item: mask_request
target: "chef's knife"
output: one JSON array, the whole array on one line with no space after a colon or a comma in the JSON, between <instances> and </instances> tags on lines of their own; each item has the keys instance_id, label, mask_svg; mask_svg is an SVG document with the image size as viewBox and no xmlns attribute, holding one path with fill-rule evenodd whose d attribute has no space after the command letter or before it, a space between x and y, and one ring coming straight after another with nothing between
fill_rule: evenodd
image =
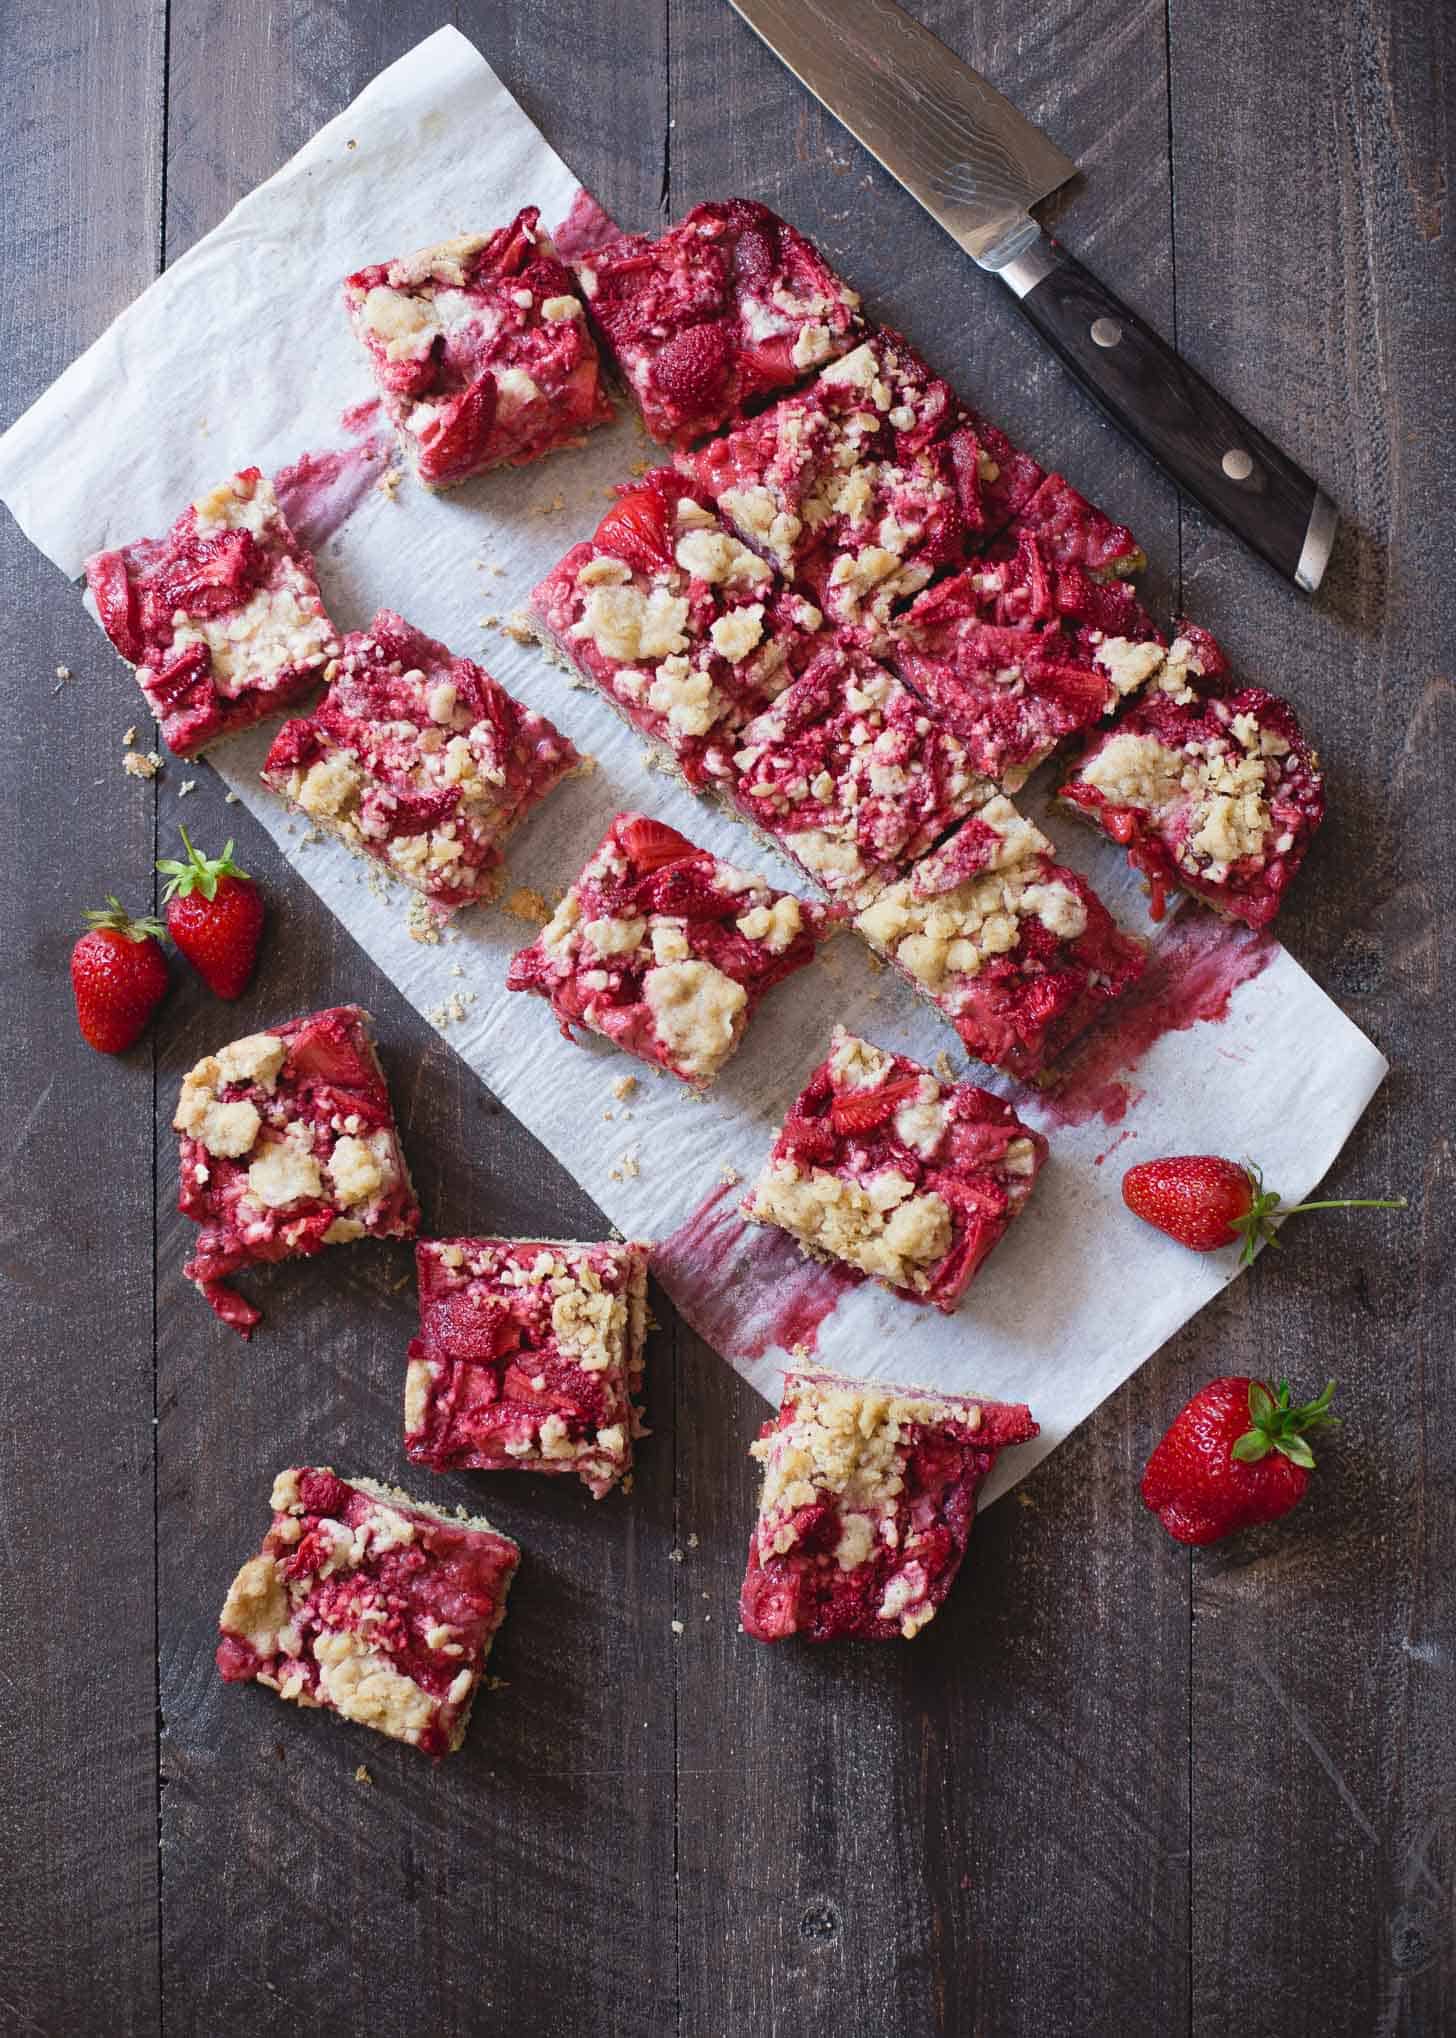
<instances>
[{"instance_id":1,"label":"chef's knife","mask_svg":"<svg viewBox=\"0 0 1456 2038\"><path fill-rule=\"evenodd\" d=\"M1006 99L892 0L731 0L732 5L788 67L977 262L1006 282L1039 332L1093 397L1179 484L1307 593L1318 589L1333 543L1338 513L1314 482L1038 225L1029 210L1077 172L1075 165Z\"/></svg>"}]
</instances>

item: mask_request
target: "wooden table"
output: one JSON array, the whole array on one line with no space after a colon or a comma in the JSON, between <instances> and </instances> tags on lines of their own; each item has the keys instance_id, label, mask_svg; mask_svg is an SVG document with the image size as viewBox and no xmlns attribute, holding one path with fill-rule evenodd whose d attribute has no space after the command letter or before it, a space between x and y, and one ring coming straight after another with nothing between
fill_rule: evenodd
<instances>
[{"instance_id":1,"label":"wooden table","mask_svg":"<svg viewBox=\"0 0 1456 2038\"><path fill-rule=\"evenodd\" d=\"M427 1213L451 1228L594 1233L601 1218L397 995L203 768L184 808L177 768L150 788L120 774L121 735L139 705L74 594L6 521L0 536L19 644L9 670L29 723L7 752L3 1104L9 1333L0 1658L8 1725L0 1833L12 1870L0 1938L0 2030L17 2033L658 2034L1303 2034L1433 2033L1456 2026L1452 1192L1452 637L1453 253L1445 165L1456 41L1440 4L920 1L922 13L1080 157L1086 181L1052 210L1068 242L1321 478L1346 515L1324 594L1305 601L1188 505L1086 405L997 291L800 91L720 0L465 6L454 17L617 217L643 226L738 191L783 209L989 412L1135 525L1151 557L1149 601L1211 624L1244 668L1290 691L1322 739L1333 812L1282 925L1287 945L1392 1057L1394 1072L1330 1180L1329 1194L1407 1190L1409 1216L1311 1220L1168 1347L981 1526L960 1592L914 1648L765 1651L737 1635L734 1608L752 1502L756 1396L668 1314L650 1350L652 1428L629 1503L546 1489L499 1500L530 1556L467 1750L444 1765L220 1685L211 1662L223 1585L258 1534L272 1469L301 1455L398 1477L401 1357L412 1319L406 1253L362 1248L266 1278L267 1330L245 1349L185 1289L169 1120L179 1074L221 1037L327 1001L358 997L376 1013ZM1 85L7 174L5 417L14 416L155 274L441 17L429 4L245 8L204 0L14 9ZM232 829L273 904L267 961L243 1005L224 1013L183 969L151 1041L118 1063L92 1057L70 1023L64 963L80 909L114 888L135 902L182 818L210 845ZM1307 1388L1336 1372L1347 1426L1292 1521L1193 1557L1160 1534L1136 1502L1141 1461L1184 1394L1212 1372L1287 1368Z\"/></svg>"}]
</instances>

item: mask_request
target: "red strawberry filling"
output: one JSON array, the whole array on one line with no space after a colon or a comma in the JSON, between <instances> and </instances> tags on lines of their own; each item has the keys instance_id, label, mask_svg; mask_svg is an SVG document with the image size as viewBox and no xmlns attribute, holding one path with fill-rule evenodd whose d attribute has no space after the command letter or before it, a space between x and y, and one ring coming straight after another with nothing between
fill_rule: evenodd
<instances>
[{"instance_id":1,"label":"red strawberry filling","mask_svg":"<svg viewBox=\"0 0 1456 2038\"><path fill-rule=\"evenodd\" d=\"M1048 561L1037 538L1025 532L1002 541L1003 556L978 562L920 595L899 626L892 659L898 671L964 744L977 770L1014 790L1065 737L1096 725L1143 670L1136 647L1161 643L1158 631L1124 583L1095 583L1079 565L1063 569Z\"/></svg>"},{"instance_id":2,"label":"red strawberry filling","mask_svg":"<svg viewBox=\"0 0 1456 2038\"><path fill-rule=\"evenodd\" d=\"M634 1398L640 1387L645 1310L646 1247L466 1239L423 1243L416 1249L421 1329L410 1345L406 1392L406 1447L411 1459L435 1469L524 1470L578 1475L598 1498L628 1470L639 1417Z\"/></svg>"}]
</instances>

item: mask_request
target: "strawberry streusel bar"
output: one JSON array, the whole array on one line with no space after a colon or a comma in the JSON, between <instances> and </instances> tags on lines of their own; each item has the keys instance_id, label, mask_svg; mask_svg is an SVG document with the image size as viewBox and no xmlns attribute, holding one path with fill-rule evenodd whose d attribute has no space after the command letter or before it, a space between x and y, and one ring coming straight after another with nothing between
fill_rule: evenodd
<instances>
[{"instance_id":1,"label":"strawberry streusel bar","mask_svg":"<svg viewBox=\"0 0 1456 2038\"><path fill-rule=\"evenodd\" d=\"M487 234L465 234L407 257L366 266L345 280L344 297L352 328L367 352L387 410L414 456L420 480L443 489L500 464L522 465L580 440L591 427L611 421L612 410L601 386L598 354L570 273L539 226L539 209L527 206L509 225Z\"/></svg>"},{"instance_id":2,"label":"strawberry streusel bar","mask_svg":"<svg viewBox=\"0 0 1456 2038\"><path fill-rule=\"evenodd\" d=\"M189 758L217 739L291 705L315 686L338 650L338 636L323 607L310 554L295 538L279 506L271 483L257 468L244 469L184 510L167 535L94 555L86 564L87 585L103 628L135 674L168 748Z\"/></svg>"},{"instance_id":3,"label":"strawberry streusel bar","mask_svg":"<svg viewBox=\"0 0 1456 2038\"><path fill-rule=\"evenodd\" d=\"M221 1614L217 1666L228 1683L258 1682L298 1706L325 1709L438 1757L459 1748L520 1555L517 1545L482 1519L456 1516L367 1478L342 1479L328 1467L299 1467L280 1472L271 1491L273 1519L259 1555L244 1564L231 1585Z\"/></svg>"},{"instance_id":4,"label":"strawberry streusel bar","mask_svg":"<svg viewBox=\"0 0 1456 2038\"><path fill-rule=\"evenodd\" d=\"M423 1241L417 1246L420 1334L410 1345L405 1394L405 1442L410 1460L433 1469L517 1470L576 1475L598 1499L629 1471L640 1417L648 1246L643 1242L578 1244L565 1240L465 1239Z\"/></svg>"},{"instance_id":5,"label":"strawberry streusel bar","mask_svg":"<svg viewBox=\"0 0 1456 2038\"><path fill-rule=\"evenodd\" d=\"M1013 792L1064 738L1093 727L1157 668L1164 648L1160 633L1123 580L1098 578L1079 562L1060 564L1046 554L1039 539L1025 532L922 594L897 624L889 661L965 745L977 769Z\"/></svg>"},{"instance_id":6,"label":"strawberry streusel bar","mask_svg":"<svg viewBox=\"0 0 1456 2038\"><path fill-rule=\"evenodd\" d=\"M977 1493L1001 1450L1033 1439L1039 1431L1026 1406L875 1381L858 1381L815 1368L787 1373L778 1421L767 1424L750 1450L763 1466L763 1486L739 1606L744 1631L759 1641L774 1642L796 1635L812 1641L911 1639L934 1617L956 1578L973 1526Z\"/></svg>"},{"instance_id":7,"label":"strawberry streusel bar","mask_svg":"<svg viewBox=\"0 0 1456 2038\"><path fill-rule=\"evenodd\" d=\"M423 894L441 917L494 893L507 834L581 761L572 745L547 719L524 708L485 669L419 632L394 612L381 609L366 632L351 633L329 669L329 691L312 715L283 725L263 767L262 780L307 816Z\"/></svg>"},{"instance_id":8,"label":"strawberry streusel bar","mask_svg":"<svg viewBox=\"0 0 1456 2038\"><path fill-rule=\"evenodd\" d=\"M731 776L730 753L742 724L771 703L814 652L823 615L810 601L786 588L764 560L728 532L673 470L664 467L621 495L590 540L575 545L531 595L531 612L542 645L578 669L635 729L664 747L687 783L698 791Z\"/></svg>"},{"instance_id":9,"label":"strawberry streusel bar","mask_svg":"<svg viewBox=\"0 0 1456 2038\"><path fill-rule=\"evenodd\" d=\"M1274 919L1324 814L1325 794L1319 761L1288 702L1258 686L1223 690L1227 667L1208 633L1185 627L1137 699L1109 730L1093 737L1059 792L1063 805L1099 826L1127 849L1129 861L1150 880L1154 917L1162 917L1166 889L1183 889L1226 916L1260 928Z\"/></svg>"},{"instance_id":10,"label":"strawberry streusel bar","mask_svg":"<svg viewBox=\"0 0 1456 2038\"><path fill-rule=\"evenodd\" d=\"M647 430L659 442L682 447L735 421L852 346L862 330L858 295L842 282L804 236L760 203L731 199L697 206L659 238L630 233L588 253L575 267L593 319L639 404Z\"/></svg>"},{"instance_id":11,"label":"strawberry streusel bar","mask_svg":"<svg viewBox=\"0 0 1456 2038\"><path fill-rule=\"evenodd\" d=\"M1029 1081L1095 1019L1104 1005L1137 979L1146 964L1142 945L1121 932L1082 876L1053 862L1052 843L1003 796L993 799L900 881L884 889L855 919L855 927L954 1027L968 1050L980 1060Z\"/></svg>"},{"instance_id":12,"label":"strawberry streusel bar","mask_svg":"<svg viewBox=\"0 0 1456 2038\"><path fill-rule=\"evenodd\" d=\"M823 369L809 387L677 461L679 468L714 499L723 518L782 573L809 591L833 623L877 643L894 609L919 591L939 569L957 565L992 536L1011 509L1031 497L1043 473L992 427L970 413L901 336L884 328Z\"/></svg>"},{"instance_id":13,"label":"strawberry streusel bar","mask_svg":"<svg viewBox=\"0 0 1456 2038\"><path fill-rule=\"evenodd\" d=\"M195 1254L184 1270L222 1320L247 1336L261 1314L230 1285L230 1276L251 1265L313 1255L324 1247L367 1237L409 1237L417 1230L419 1216L387 1089L368 1030L368 1015L355 1005L324 1010L231 1043L199 1061L184 1079L173 1124L180 1137L179 1211L202 1227Z\"/></svg>"},{"instance_id":14,"label":"strawberry streusel bar","mask_svg":"<svg viewBox=\"0 0 1456 2038\"><path fill-rule=\"evenodd\" d=\"M1007 1102L970 1083L944 1083L908 1057L892 1055L836 1026L829 1054L812 1075L786 1116L764 1168L741 1210L749 1220L776 1225L794 1237L807 1254L853 1268L907 1299L953 1312L979 1269L1028 1199L1047 1153L1047 1140L1024 1125Z\"/></svg>"},{"instance_id":15,"label":"strawberry streusel bar","mask_svg":"<svg viewBox=\"0 0 1456 2038\"><path fill-rule=\"evenodd\" d=\"M508 989L534 992L548 1000L568 1038L577 1024L696 1086L710 1083L736 1048L757 1004L772 987L810 962L825 928L825 910L770 888L763 879L724 862L651 816L622 812L536 941L513 957L507 976Z\"/></svg>"},{"instance_id":16,"label":"strawberry streusel bar","mask_svg":"<svg viewBox=\"0 0 1456 2038\"><path fill-rule=\"evenodd\" d=\"M836 900L862 905L996 792L973 768L964 745L932 715L922 700L867 654L840 643L827 644L776 702L742 729L732 759L731 799L744 817L769 836Z\"/></svg>"}]
</instances>

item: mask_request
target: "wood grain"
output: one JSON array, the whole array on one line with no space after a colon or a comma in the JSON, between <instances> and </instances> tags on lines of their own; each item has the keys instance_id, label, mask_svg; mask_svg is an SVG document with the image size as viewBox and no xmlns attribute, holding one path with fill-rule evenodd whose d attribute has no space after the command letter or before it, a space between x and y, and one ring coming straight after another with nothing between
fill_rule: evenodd
<instances>
[{"instance_id":1,"label":"wood grain","mask_svg":"<svg viewBox=\"0 0 1456 2038\"><path fill-rule=\"evenodd\" d=\"M9 892L12 969L0 978L12 1371L0 1673L20 1694L0 1783L0 1846L18 1864L0 1960L0 2030L243 2032L288 2021L322 2034L774 2038L807 2030L1058 2038L1431 2033L1456 2023L1452 1225L1449 798L1456 605L1444 560L1456 426L1453 243L1445 213L1456 36L1448 9L1232 0L1216 28L1186 0L916 1L925 20L1047 127L1084 172L1045 212L1064 243L1310 469L1345 510L1346 535L1313 606L1187 505L1077 391L1010 302L814 104L720 0L573 0L563 7L467 5L454 17L614 216L635 227L736 190L781 208L982 408L1139 532L1150 606L1207 621L1245 670L1292 694L1322 741L1334 810L1281 926L1290 947L1392 1056L1396 1070L1331 1179L1346 1190L1406 1188L1411 1216L1313 1219L1151 1361L977 1530L962 1587L913 1650L763 1650L736 1631L761 1401L666 1309L649 1357L652 1428L630 1497L459 1476L428 1489L488 1510L528 1551L470 1742L446 1765L217 1682L211 1660L221 1591L262 1530L272 1470L306 1457L421 1485L401 1459L399 1404L412 1309L407 1252L361 1245L248 1282L268 1320L245 1348L185 1288L169 1117L180 1073L222 1037L343 997L372 1009L431 1228L600 1233L602 1217L391 988L205 769L132 784L113 761L138 704L77 602L6 525L18 662L47 746L10 749L2 822L12 870L32 872L67 787L65 884L33 875ZM8 418L155 272L186 247L440 16L411 0L264 12L208 0L130 1L16 22L1 87L13 226L2 259L16 337L0 365ZM114 885L140 897L155 847L159 835L236 836L273 909L259 986L224 1008L180 971L155 1047L103 1066L59 1023L70 915ZM1301 1512L1283 1527L1192 1558L1161 1535L1134 1498L1143 1457L1180 1400L1212 1372L1288 1369L1302 1384L1338 1372L1347 1423ZM154 1145L142 1159L124 1128L152 1111Z\"/></svg>"},{"instance_id":2,"label":"wood grain","mask_svg":"<svg viewBox=\"0 0 1456 2038\"><path fill-rule=\"evenodd\" d=\"M1456 1712L1452 1703L1453 1425L1442 1409L1451 1389L1451 1030L1438 987L1452 979L1453 841L1437 816L1452 753L1456 613L1436 534L1449 525L1456 374L1450 343L1456 252L1443 211L1456 37L1449 11L1338 5L1311 14L1253 10L1216 51L1178 0L1171 18L1179 342L1215 380L1239 376L1247 408L1315 472L1346 515L1346 533L1318 602L1298 603L1191 510L1184 521L1189 603L1251 671L1275 674L1319 733L1335 815L1299 888L1284 938L1394 1060L1394 1075L1322 1193L1409 1193L1411 1216L1317 1220L1251 1282L1228 1369L1285 1368L1303 1384L1338 1374L1346 1431L1323 1453L1328 1473L1286 1532L1246 1538L1195 1563L1192 1708L1193 2032L1246 2028L1321 2036L1448 2030L1456 2019L1452 1878L1456 1865ZM1299 119L1266 118L1268 80Z\"/></svg>"},{"instance_id":3,"label":"wood grain","mask_svg":"<svg viewBox=\"0 0 1456 2038\"><path fill-rule=\"evenodd\" d=\"M70 1017L66 964L84 909L118 889L135 912L150 906L152 795L120 771L121 735L141 703L115 692L115 662L72 593L6 518L0 538L0 577L7 590L8 676L23 735L9 743L0 835L8 874L0 1000L4 1312L7 1326L6 1409L0 1452L0 1672L10 1757L0 1767L0 1857L8 1865L0 1974L0 2028L20 2033L85 2029L104 1982L108 2028L120 2034L154 2030L158 1999L153 1515L151 1158L137 1131L150 1118L153 1083L150 1047L104 1061L83 1044ZM7 422L156 274L160 246L163 6L126 0L100 17L32 10L9 19L0 85L6 197L0 288L7 311L3 372Z\"/></svg>"}]
</instances>

